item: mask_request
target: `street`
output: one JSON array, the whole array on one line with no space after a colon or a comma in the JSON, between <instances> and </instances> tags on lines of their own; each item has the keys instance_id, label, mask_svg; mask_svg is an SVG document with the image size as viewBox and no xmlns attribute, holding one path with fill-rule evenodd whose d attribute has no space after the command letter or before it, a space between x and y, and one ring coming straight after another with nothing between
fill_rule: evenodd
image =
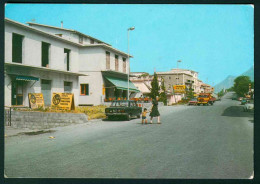
<instances>
[{"instance_id":1,"label":"street","mask_svg":"<svg viewBox=\"0 0 260 184\"><path fill-rule=\"evenodd\" d=\"M243 112L240 102L235 100L231 100L232 93L228 93L219 101L215 102L213 106L188 106L184 105L176 106L165 106L160 109L162 124L156 124L157 118L154 119L154 124L142 125L140 119L133 119L130 121L105 121L99 120L92 123L80 124L51 129L55 132L36 135L22 135L7 137L5 141L5 174L10 178L14 177L33 178L148 178L152 179L157 178L212 179L214 178L225 179L250 178L253 173L253 113ZM52 139L48 138L51 136L55 137Z\"/></svg>"}]
</instances>

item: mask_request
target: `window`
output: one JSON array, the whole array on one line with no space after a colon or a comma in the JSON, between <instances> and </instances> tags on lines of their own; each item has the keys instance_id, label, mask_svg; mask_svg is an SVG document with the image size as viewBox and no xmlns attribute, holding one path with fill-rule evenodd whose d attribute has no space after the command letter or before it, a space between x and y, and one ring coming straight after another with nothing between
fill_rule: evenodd
<instances>
[{"instance_id":1,"label":"window","mask_svg":"<svg viewBox=\"0 0 260 184\"><path fill-rule=\"evenodd\" d=\"M80 84L80 95L89 95L89 84Z\"/></svg>"},{"instance_id":2,"label":"window","mask_svg":"<svg viewBox=\"0 0 260 184\"><path fill-rule=\"evenodd\" d=\"M49 67L49 50L50 44L45 42L42 42L42 66L45 67Z\"/></svg>"},{"instance_id":3,"label":"window","mask_svg":"<svg viewBox=\"0 0 260 184\"><path fill-rule=\"evenodd\" d=\"M126 73L126 58L123 58L123 72Z\"/></svg>"},{"instance_id":4,"label":"window","mask_svg":"<svg viewBox=\"0 0 260 184\"><path fill-rule=\"evenodd\" d=\"M92 39L90 39L90 44L94 44L94 40Z\"/></svg>"},{"instance_id":5,"label":"window","mask_svg":"<svg viewBox=\"0 0 260 184\"><path fill-rule=\"evenodd\" d=\"M106 69L110 69L110 52L106 52Z\"/></svg>"},{"instance_id":6,"label":"window","mask_svg":"<svg viewBox=\"0 0 260 184\"><path fill-rule=\"evenodd\" d=\"M64 93L72 93L72 82L70 82L64 81Z\"/></svg>"},{"instance_id":7,"label":"window","mask_svg":"<svg viewBox=\"0 0 260 184\"><path fill-rule=\"evenodd\" d=\"M118 59L118 55L115 55L115 70L118 71L118 65L119 67Z\"/></svg>"},{"instance_id":8,"label":"window","mask_svg":"<svg viewBox=\"0 0 260 184\"><path fill-rule=\"evenodd\" d=\"M81 43L82 45L83 41L83 36L79 35L79 43Z\"/></svg>"},{"instance_id":9,"label":"window","mask_svg":"<svg viewBox=\"0 0 260 184\"><path fill-rule=\"evenodd\" d=\"M64 70L70 71L70 50L65 48L64 51Z\"/></svg>"},{"instance_id":10,"label":"window","mask_svg":"<svg viewBox=\"0 0 260 184\"><path fill-rule=\"evenodd\" d=\"M21 63L22 63L22 52L23 38L25 38L21 35L13 33L12 38L12 62Z\"/></svg>"}]
</instances>

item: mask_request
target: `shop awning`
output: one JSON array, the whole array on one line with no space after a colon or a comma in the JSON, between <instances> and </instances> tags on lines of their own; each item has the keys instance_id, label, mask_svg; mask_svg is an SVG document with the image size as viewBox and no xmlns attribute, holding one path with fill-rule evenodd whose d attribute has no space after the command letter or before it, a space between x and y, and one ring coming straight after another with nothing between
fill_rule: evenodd
<instances>
[{"instance_id":1,"label":"shop awning","mask_svg":"<svg viewBox=\"0 0 260 184\"><path fill-rule=\"evenodd\" d=\"M117 89L126 90L128 90L128 84L127 80L122 79L108 76L105 76L105 78L111 82ZM139 91L131 81L129 81L129 89L130 91L139 92Z\"/></svg>"},{"instance_id":2,"label":"shop awning","mask_svg":"<svg viewBox=\"0 0 260 184\"><path fill-rule=\"evenodd\" d=\"M39 78L28 76L16 76L16 80L27 81L39 81Z\"/></svg>"}]
</instances>

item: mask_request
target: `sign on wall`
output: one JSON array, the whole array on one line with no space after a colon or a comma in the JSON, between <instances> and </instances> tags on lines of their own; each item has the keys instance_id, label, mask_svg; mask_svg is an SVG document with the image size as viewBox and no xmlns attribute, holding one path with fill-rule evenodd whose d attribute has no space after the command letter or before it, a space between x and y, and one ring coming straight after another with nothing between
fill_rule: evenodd
<instances>
[{"instance_id":1,"label":"sign on wall","mask_svg":"<svg viewBox=\"0 0 260 184\"><path fill-rule=\"evenodd\" d=\"M72 93L53 93L52 95L52 99L51 104L52 108L54 108L60 110L75 110L74 98L74 94Z\"/></svg>"},{"instance_id":2,"label":"sign on wall","mask_svg":"<svg viewBox=\"0 0 260 184\"><path fill-rule=\"evenodd\" d=\"M173 87L174 93L185 93L186 86L184 85L174 85Z\"/></svg>"},{"instance_id":3,"label":"sign on wall","mask_svg":"<svg viewBox=\"0 0 260 184\"><path fill-rule=\"evenodd\" d=\"M28 94L29 102L29 107L33 109L41 107L44 107L44 101L43 94L41 93L30 93Z\"/></svg>"}]
</instances>

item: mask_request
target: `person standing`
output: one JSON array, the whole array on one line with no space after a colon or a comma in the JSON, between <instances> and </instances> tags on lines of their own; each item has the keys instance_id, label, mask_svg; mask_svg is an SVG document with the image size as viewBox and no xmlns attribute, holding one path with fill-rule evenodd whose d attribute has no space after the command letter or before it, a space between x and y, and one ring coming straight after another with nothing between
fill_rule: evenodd
<instances>
[{"instance_id":1,"label":"person standing","mask_svg":"<svg viewBox=\"0 0 260 184\"><path fill-rule=\"evenodd\" d=\"M157 95L155 100L154 98L152 101L152 106L150 116L150 124L152 124L152 121L153 117L158 117L157 123L160 124L161 124L160 119L160 114L158 110L158 102L159 98Z\"/></svg>"}]
</instances>

